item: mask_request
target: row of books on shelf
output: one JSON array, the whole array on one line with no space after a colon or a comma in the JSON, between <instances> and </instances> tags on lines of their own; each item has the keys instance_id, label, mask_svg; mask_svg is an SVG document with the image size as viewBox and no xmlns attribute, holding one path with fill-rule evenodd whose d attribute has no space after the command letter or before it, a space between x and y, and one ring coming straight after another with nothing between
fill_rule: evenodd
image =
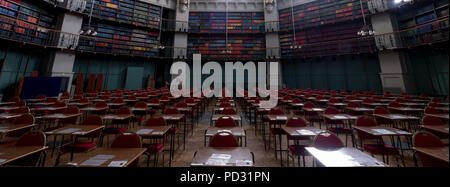
<instances>
[{"instance_id":1,"label":"row of books on shelf","mask_svg":"<svg viewBox=\"0 0 450 187\"><path fill-rule=\"evenodd\" d=\"M50 33L48 29L28 23L23 21L6 18L0 18L0 37L10 39L31 43L48 46L52 44L52 33Z\"/></svg>"},{"instance_id":2,"label":"row of books on shelf","mask_svg":"<svg viewBox=\"0 0 450 187\"><path fill-rule=\"evenodd\" d=\"M413 46L431 42L444 40L448 40L448 35L449 23L448 19L449 13L449 0L431 0L433 1L424 2L418 5L413 5L400 10L396 12L398 22L399 30L401 31L400 36L404 46Z\"/></svg>"},{"instance_id":3,"label":"row of books on shelf","mask_svg":"<svg viewBox=\"0 0 450 187\"><path fill-rule=\"evenodd\" d=\"M97 37L99 37L109 39L128 41L144 42L145 43L155 44L159 43L158 39L159 35L159 32L152 31L132 28L119 26L110 24L93 22L89 25L89 23L87 22L83 22L83 29L87 30L90 27L98 32Z\"/></svg>"},{"instance_id":4,"label":"row of books on shelf","mask_svg":"<svg viewBox=\"0 0 450 187\"><path fill-rule=\"evenodd\" d=\"M98 17L112 21L115 21L130 24L158 29L160 26L162 11L162 7L136 0L111 1L107 0L96 1L94 1L93 16ZM91 9L92 3L88 2L85 9L84 13L89 14Z\"/></svg>"},{"instance_id":5,"label":"row of books on shelf","mask_svg":"<svg viewBox=\"0 0 450 187\"><path fill-rule=\"evenodd\" d=\"M9 17L18 19L33 24L48 28L54 28L56 24L56 15L52 14L43 8L39 7L36 2L27 0L28 1L22 0L0 0L0 15L8 16Z\"/></svg>"},{"instance_id":6,"label":"row of books on shelf","mask_svg":"<svg viewBox=\"0 0 450 187\"><path fill-rule=\"evenodd\" d=\"M265 25L264 20L264 14L261 12L231 12L227 13L223 12L190 12L189 19L189 32L206 33L223 33L227 32L236 33L260 33L264 32Z\"/></svg>"},{"instance_id":7,"label":"row of books on shelf","mask_svg":"<svg viewBox=\"0 0 450 187\"><path fill-rule=\"evenodd\" d=\"M300 29L322 25L326 24L342 22L351 20L356 19L362 17L361 5L359 0L330 0L326 1L315 1L295 6L292 8L288 8L280 10L279 18L280 22L280 26L281 30L286 29L292 29L292 22L294 22L296 29ZM368 13L367 3L363 3L363 9L365 13Z\"/></svg>"}]
</instances>

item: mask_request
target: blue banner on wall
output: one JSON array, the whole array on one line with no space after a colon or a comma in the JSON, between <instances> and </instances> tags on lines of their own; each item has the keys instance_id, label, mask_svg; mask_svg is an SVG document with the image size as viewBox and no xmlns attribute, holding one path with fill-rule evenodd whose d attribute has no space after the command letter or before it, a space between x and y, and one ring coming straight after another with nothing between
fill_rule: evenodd
<instances>
[{"instance_id":1,"label":"blue banner on wall","mask_svg":"<svg viewBox=\"0 0 450 187\"><path fill-rule=\"evenodd\" d=\"M21 95L21 99L30 99L34 98L39 95L43 94L47 97L58 97L59 93L63 92L67 89L67 85L69 78L67 77L25 77L22 89Z\"/></svg>"}]
</instances>

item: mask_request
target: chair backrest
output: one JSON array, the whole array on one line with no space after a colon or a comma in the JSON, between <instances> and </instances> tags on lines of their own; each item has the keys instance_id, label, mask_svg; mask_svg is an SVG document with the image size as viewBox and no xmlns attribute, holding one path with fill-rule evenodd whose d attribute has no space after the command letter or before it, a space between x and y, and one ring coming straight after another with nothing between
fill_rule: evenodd
<instances>
[{"instance_id":1,"label":"chair backrest","mask_svg":"<svg viewBox=\"0 0 450 187\"><path fill-rule=\"evenodd\" d=\"M86 98L81 98L79 102L80 103L89 103L89 100Z\"/></svg>"},{"instance_id":2,"label":"chair backrest","mask_svg":"<svg viewBox=\"0 0 450 187\"><path fill-rule=\"evenodd\" d=\"M184 101L187 103L195 103L195 99L193 98L188 98Z\"/></svg>"},{"instance_id":3,"label":"chair backrest","mask_svg":"<svg viewBox=\"0 0 450 187\"><path fill-rule=\"evenodd\" d=\"M427 105L430 107L439 107L440 105L440 104L435 102L431 102Z\"/></svg>"},{"instance_id":4,"label":"chair backrest","mask_svg":"<svg viewBox=\"0 0 450 187\"><path fill-rule=\"evenodd\" d=\"M19 107L25 107L26 105L25 101L19 101L15 103L10 106Z\"/></svg>"},{"instance_id":5,"label":"chair backrest","mask_svg":"<svg viewBox=\"0 0 450 187\"><path fill-rule=\"evenodd\" d=\"M439 98L434 98L430 101L436 103L440 103L443 101Z\"/></svg>"},{"instance_id":6,"label":"chair backrest","mask_svg":"<svg viewBox=\"0 0 450 187\"><path fill-rule=\"evenodd\" d=\"M422 120L422 125L427 126L439 126L444 125L444 122L440 119L435 117L429 116L424 116Z\"/></svg>"},{"instance_id":7,"label":"chair backrest","mask_svg":"<svg viewBox=\"0 0 450 187\"><path fill-rule=\"evenodd\" d=\"M123 107L119 109L116 111L116 114L120 115L121 114L131 114L131 110L127 107Z\"/></svg>"},{"instance_id":8,"label":"chair backrest","mask_svg":"<svg viewBox=\"0 0 450 187\"><path fill-rule=\"evenodd\" d=\"M166 108L164 112L164 114L172 115L173 114L180 114L179 110L175 108Z\"/></svg>"},{"instance_id":9,"label":"chair backrest","mask_svg":"<svg viewBox=\"0 0 450 187\"><path fill-rule=\"evenodd\" d=\"M390 114L389 110L385 109L387 108L381 107L376 107L374 111L374 114Z\"/></svg>"},{"instance_id":10,"label":"chair backrest","mask_svg":"<svg viewBox=\"0 0 450 187\"><path fill-rule=\"evenodd\" d=\"M46 102L48 103L57 102L58 100L58 98L57 98L51 97L53 98L47 98Z\"/></svg>"},{"instance_id":11,"label":"chair backrest","mask_svg":"<svg viewBox=\"0 0 450 187\"><path fill-rule=\"evenodd\" d=\"M348 96L347 97L346 95L345 100L355 100L355 97L350 95Z\"/></svg>"},{"instance_id":12,"label":"chair backrest","mask_svg":"<svg viewBox=\"0 0 450 187\"><path fill-rule=\"evenodd\" d=\"M9 98L8 102L19 102L20 100L20 98L18 97L14 97L10 99Z\"/></svg>"},{"instance_id":13,"label":"chair backrest","mask_svg":"<svg viewBox=\"0 0 450 187\"><path fill-rule=\"evenodd\" d=\"M295 103L302 103L302 100L301 100L297 98L295 99L293 99L292 102Z\"/></svg>"},{"instance_id":14,"label":"chair backrest","mask_svg":"<svg viewBox=\"0 0 450 187\"><path fill-rule=\"evenodd\" d=\"M236 125L235 121L230 117L228 116L223 116L219 118L216 122L215 126L218 127L235 127Z\"/></svg>"},{"instance_id":15,"label":"chair backrest","mask_svg":"<svg viewBox=\"0 0 450 187\"><path fill-rule=\"evenodd\" d=\"M70 106L72 107L65 108L62 112L62 113L67 114L76 114L80 113L80 112L79 108L75 106Z\"/></svg>"},{"instance_id":16,"label":"chair backrest","mask_svg":"<svg viewBox=\"0 0 450 187\"><path fill-rule=\"evenodd\" d=\"M429 96L428 95L423 93L423 94L420 95L420 98L429 98Z\"/></svg>"},{"instance_id":17,"label":"chair backrest","mask_svg":"<svg viewBox=\"0 0 450 187\"><path fill-rule=\"evenodd\" d=\"M239 147L239 144L237 140L231 133L225 132L222 132L215 134L211 139L209 146L212 147Z\"/></svg>"},{"instance_id":18,"label":"chair backrest","mask_svg":"<svg viewBox=\"0 0 450 187\"><path fill-rule=\"evenodd\" d=\"M129 96L127 98L131 100L136 100L138 98L134 95Z\"/></svg>"},{"instance_id":19,"label":"chair backrest","mask_svg":"<svg viewBox=\"0 0 450 187\"><path fill-rule=\"evenodd\" d=\"M232 108L231 108L227 107L229 108L224 108L221 113L223 115L235 115L238 113Z\"/></svg>"},{"instance_id":20,"label":"chair backrest","mask_svg":"<svg viewBox=\"0 0 450 187\"><path fill-rule=\"evenodd\" d=\"M443 147L445 146L439 138L433 134L430 133L425 131L419 131L414 134L413 139L413 146L416 147ZM417 155L418 155L418 159L424 168L425 167L448 167L449 165L448 163L425 154L419 152Z\"/></svg>"},{"instance_id":21,"label":"chair backrest","mask_svg":"<svg viewBox=\"0 0 450 187\"><path fill-rule=\"evenodd\" d=\"M181 102L180 102L176 104L176 107L179 108L187 108L188 107L187 103Z\"/></svg>"},{"instance_id":22,"label":"chair backrest","mask_svg":"<svg viewBox=\"0 0 450 187\"><path fill-rule=\"evenodd\" d=\"M160 117L152 117L150 118L146 121L145 126L166 126L166 120L165 122L164 118Z\"/></svg>"},{"instance_id":23,"label":"chair backrest","mask_svg":"<svg viewBox=\"0 0 450 187\"><path fill-rule=\"evenodd\" d=\"M377 125L375 121L372 118L368 117L359 117L356 122L356 126L366 127L370 127L375 126Z\"/></svg>"},{"instance_id":24,"label":"chair backrest","mask_svg":"<svg viewBox=\"0 0 450 187\"><path fill-rule=\"evenodd\" d=\"M57 102L52 105L54 107L65 107L68 105L64 102Z\"/></svg>"},{"instance_id":25,"label":"chair backrest","mask_svg":"<svg viewBox=\"0 0 450 187\"><path fill-rule=\"evenodd\" d=\"M231 104L227 102L223 102L219 104L219 107L231 107Z\"/></svg>"},{"instance_id":26,"label":"chair backrest","mask_svg":"<svg viewBox=\"0 0 450 187\"><path fill-rule=\"evenodd\" d=\"M313 103L308 101L309 102L304 103L303 109L304 108L314 108L315 107L315 103L314 105Z\"/></svg>"},{"instance_id":27,"label":"chair backrest","mask_svg":"<svg viewBox=\"0 0 450 187\"><path fill-rule=\"evenodd\" d=\"M10 110L10 113L19 114L26 114L30 113L30 109L27 107L21 107L21 108Z\"/></svg>"},{"instance_id":28,"label":"chair backrest","mask_svg":"<svg viewBox=\"0 0 450 187\"><path fill-rule=\"evenodd\" d=\"M329 149L345 147L341 139L334 134L330 132L322 132L315 136L315 137L313 141L312 146L321 149Z\"/></svg>"},{"instance_id":29,"label":"chair backrest","mask_svg":"<svg viewBox=\"0 0 450 187\"><path fill-rule=\"evenodd\" d=\"M99 102L95 104L95 107L101 108L105 107L109 107L108 106L106 102Z\"/></svg>"},{"instance_id":30,"label":"chair backrest","mask_svg":"<svg viewBox=\"0 0 450 187\"><path fill-rule=\"evenodd\" d=\"M144 102L137 102L134 106L134 107L139 108L147 108L147 104Z\"/></svg>"},{"instance_id":31,"label":"chair backrest","mask_svg":"<svg viewBox=\"0 0 450 187\"><path fill-rule=\"evenodd\" d=\"M110 98L110 96L108 95L104 95L100 98L103 100L109 100Z\"/></svg>"},{"instance_id":32,"label":"chair backrest","mask_svg":"<svg viewBox=\"0 0 450 187\"><path fill-rule=\"evenodd\" d=\"M333 107L327 107L324 112L324 114L338 114L341 112L337 111L339 110Z\"/></svg>"},{"instance_id":33,"label":"chair backrest","mask_svg":"<svg viewBox=\"0 0 450 187\"><path fill-rule=\"evenodd\" d=\"M31 131L27 133L26 133L20 137L16 143L15 142L15 146L45 146L46 144L46 138L45 134L41 131Z\"/></svg>"},{"instance_id":34,"label":"chair backrest","mask_svg":"<svg viewBox=\"0 0 450 187\"><path fill-rule=\"evenodd\" d=\"M35 120L33 116L30 114L25 114L23 115L18 117L14 119L13 124L34 124Z\"/></svg>"},{"instance_id":35,"label":"chair backrest","mask_svg":"<svg viewBox=\"0 0 450 187\"><path fill-rule=\"evenodd\" d=\"M170 98L168 96L164 95L165 96L161 96L160 99L163 100L168 100Z\"/></svg>"},{"instance_id":36,"label":"chair backrest","mask_svg":"<svg viewBox=\"0 0 450 187\"><path fill-rule=\"evenodd\" d=\"M357 108L360 107L360 104L356 102L351 102L347 104L347 107L353 108Z\"/></svg>"},{"instance_id":37,"label":"chair backrest","mask_svg":"<svg viewBox=\"0 0 450 187\"><path fill-rule=\"evenodd\" d=\"M271 110L270 108L269 115L284 115L285 113L279 108L272 108Z\"/></svg>"},{"instance_id":38,"label":"chair backrest","mask_svg":"<svg viewBox=\"0 0 450 187\"><path fill-rule=\"evenodd\" d=\"M290 118L286 123L286 126L289 127L306 127L307 125L307 123L301 118L295 117Z\"/></svg>"},{"instance_id":39,"label":"chair backrest","mask_svg":"<svg viewBox=\"0 0 450 187\"><path fill-rule=\"evenodd\" d=\"M155 98L151 98L153 99L150 99L149 103L151 103L155 104L156 102L156 104L160 103L159 99Z\"/></svg>"},{"instance_id":40,"label":"chair backrest","mask_svg":"<svg viewBox=\"0 0 450 187\"><path fill-rule=\"evenodd\" d=\"M36 95L35 99L46 99L46 96L42 94L37 96Z\"/></svg>"},{"instance_id":41,"label":"chair backrest","mask_svg":"<svg viewBox=\"0 0 450 187\"><path fill-rule=\"evenodd\" d=\"M373 103L373 100L369 98L367 98L363 100L363 103Z\"/></svg>"},{"instance_id":42,"label":"chair backrest","mask_svg":"<svg viewBox=\"0 0 450 187\"><path fill-rule=\"evenodd\" d=\"M427 114L440 114L442 113L438 110L434 108L426 107L424 113Z\"/></svg>"},{"instance_id":43,"label":"chair backrest","mask_svg":"<svg viewBox=\"0 0 450 187\"><path fill-rule=\"evenodd\" d=\"M401 106L398 102L392 101L394 102L391 102L387 105L390 107L401 107Z\"/></svg>"},{"instance_id":44,"label":"chair backrest","mask_svg":"<svg viewBox=\"0 0 450 187\"><path fill-rule=\"evenodd\" d=\"M99 125L99 126L103 124L102 119L100 116L89 116L87 117L83 120L82 125Z\"/></svg>"},{"instance_id":45,"label":"chair backrest","mask_svg":"<svg viewBox=\"0 0 450 187\"><path fill-rule=\"evenodd\" d=\"M127 133L124 133L115 138L111 145L111 148L138 148L142 147L142 143L141 139L138 135L134 133L130 133L126 132Z\"/></svg>"},{"instance_id":46,"label":"chair backrest","mask_svg":"<svg viewBox=\"0 0 450 187\"><path fill-rule=\"evenodd\" d=\"M113 103L124 103L124 100L120 98L118 98L114 100Z\"/></svg>"},{"instance_id":47,"label":"chair backrest","mask_svg":"<svg viewBox=\"0 0 450 187\"><path fill-rule=\"evenodd\" d=\"M329 101L329 103L339 103L339 100L334 98L331 98Z\"/></svg>"}]
</instances>

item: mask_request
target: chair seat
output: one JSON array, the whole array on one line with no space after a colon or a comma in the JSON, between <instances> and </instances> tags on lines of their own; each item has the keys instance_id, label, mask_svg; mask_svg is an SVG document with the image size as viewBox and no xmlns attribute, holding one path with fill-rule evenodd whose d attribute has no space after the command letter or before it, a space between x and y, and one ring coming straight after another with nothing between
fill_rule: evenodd
<instances>
[{"instance_id":1,"label":"chair seat","mask_svg":"<svg viewBox=\"0 0 450 187\"><path fill-rule=\"evenodd\" d=\"M128 129L124 128L107 128L104 130L104 134L120 134L126 131Z\"/></svg>"},{"instance_id":2,"label":"chair seat","mask_svg":"<svg viewBox=\"0 0 450 187\"><path fill-rule=\"evenodd\" d=\"M384 144L364 144L363 149L364 147L364 150L372 154L377 155L381 154L388 155L394 155L399 153L397 149L394 147L390 145Z\"/></svg>"},{"instance_id":3,"label":"chair seat","mask_svg":"<svg viewBox=\"0 0 450 187\"><path fill-rule=\"evenodd\" d=\"M347 128L335 127L331 127L327 129L327 130L336 134L352 134L352 129Z\"/></svg>"},{"instance_id":4,"label":"chair seat","mask_svg":"<svg viewBox=\"0 0 450 187\"><path fill-rule=\"evenodd\" d=\"M163 144L157 143L159 144L143 144L143 147L148 149L145 151L148 153L155 153L155 146L156 148L156 152L160 152L163 148Z\"/></svg>"},{"instance_id":5,"label":"chair seat","mask_svg":"<svg viewBox=\"0 0 450 187\"><path fill-rule=\"evenodd\" d=\"M5 142L0 142L0 146L14 146L16 142L17 141L3 141Z\"/></svg>"},{"instance_id":6,"label":"chair seat","mask_svg":"<svg viewBox=\"0 0 450 187\"><path fill-rule=\"evenodd\" d=\"M72 152L70 151L79 152L86 152L96 147L96 143L94 142L79 142L75 143L72 143L62 146L61 149L62 152Z\"/></svg>"},{"instance_id":7,"label":"chair seat","mask_svg":"<svg viewBox=\"0 0 450 187\"><path fill-rule=\"evenodd\" d=\"M309 154L306 150L306 148L305 150L306 145L290 145L289 147L289 151L294 155L309 155Z\"/></svg>"}]
</instances>

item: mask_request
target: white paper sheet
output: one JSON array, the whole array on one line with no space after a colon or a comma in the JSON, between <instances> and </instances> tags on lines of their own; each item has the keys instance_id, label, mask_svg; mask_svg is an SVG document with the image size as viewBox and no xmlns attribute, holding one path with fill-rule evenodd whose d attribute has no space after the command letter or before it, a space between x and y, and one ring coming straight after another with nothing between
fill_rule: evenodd
<instances>
[{"instance_id":1,"label":"white paper sheet","mask_svg":"<svg viewBox=\"0 0 450 187\"><path fill-rule=\"evenodd\" d=\"M384 129L371 129L374 131L381 134L396 134L394 132Z\"/></svg>"},{"instance_id":2,"label":"white paper sheet","mask_svg":"<svg viewBox=\"0 0 450 187\"><path fill-rule=\"evenodd\" d=\"M0 159L0 163L2 163L8 160L6 159Z\"/></svg>"},{"instance_id":3,"label":"white paper sheet","mask_svg":"<svg viewBox=\"0 0 450 187\"><path fill-rule=\"evenodd\" d=\"M254 163L250 160L236 160L236 166L252 166L253 164Z\"/></svg>"},{"instance_id":4,"label":"white paper sheet","mask_svg":"<svg viewBox=\"0 0 450 187\"><path fill-rule=\"evenodd\" d=\"M127 162L129 161L126 160L122 160L124 161L115 161L109 162L111 163L107 166L110 167L124 167Z\"/></svg>"},{"instance_id":5,"label":"white paper sheet","mask_svg":"<svg viewBox=\"0 0 450 187\"><path fill-rule=\"evenodd\" d=\"M316 135L313 131L309 130L301 129L303 130L297 130L295 131L301 135Z\"/></svg>"},{"instance_id":6,"label":"white paper sheet","mask_svg":"<svg viewBox=\"0 0 450 187\"><path fill-rule=\"evenodd\" d=\"M136 134L140 135L144 134L148 134L154 130L152 129L141 129L137 131Z\"/></svg>"}]
</instances>

